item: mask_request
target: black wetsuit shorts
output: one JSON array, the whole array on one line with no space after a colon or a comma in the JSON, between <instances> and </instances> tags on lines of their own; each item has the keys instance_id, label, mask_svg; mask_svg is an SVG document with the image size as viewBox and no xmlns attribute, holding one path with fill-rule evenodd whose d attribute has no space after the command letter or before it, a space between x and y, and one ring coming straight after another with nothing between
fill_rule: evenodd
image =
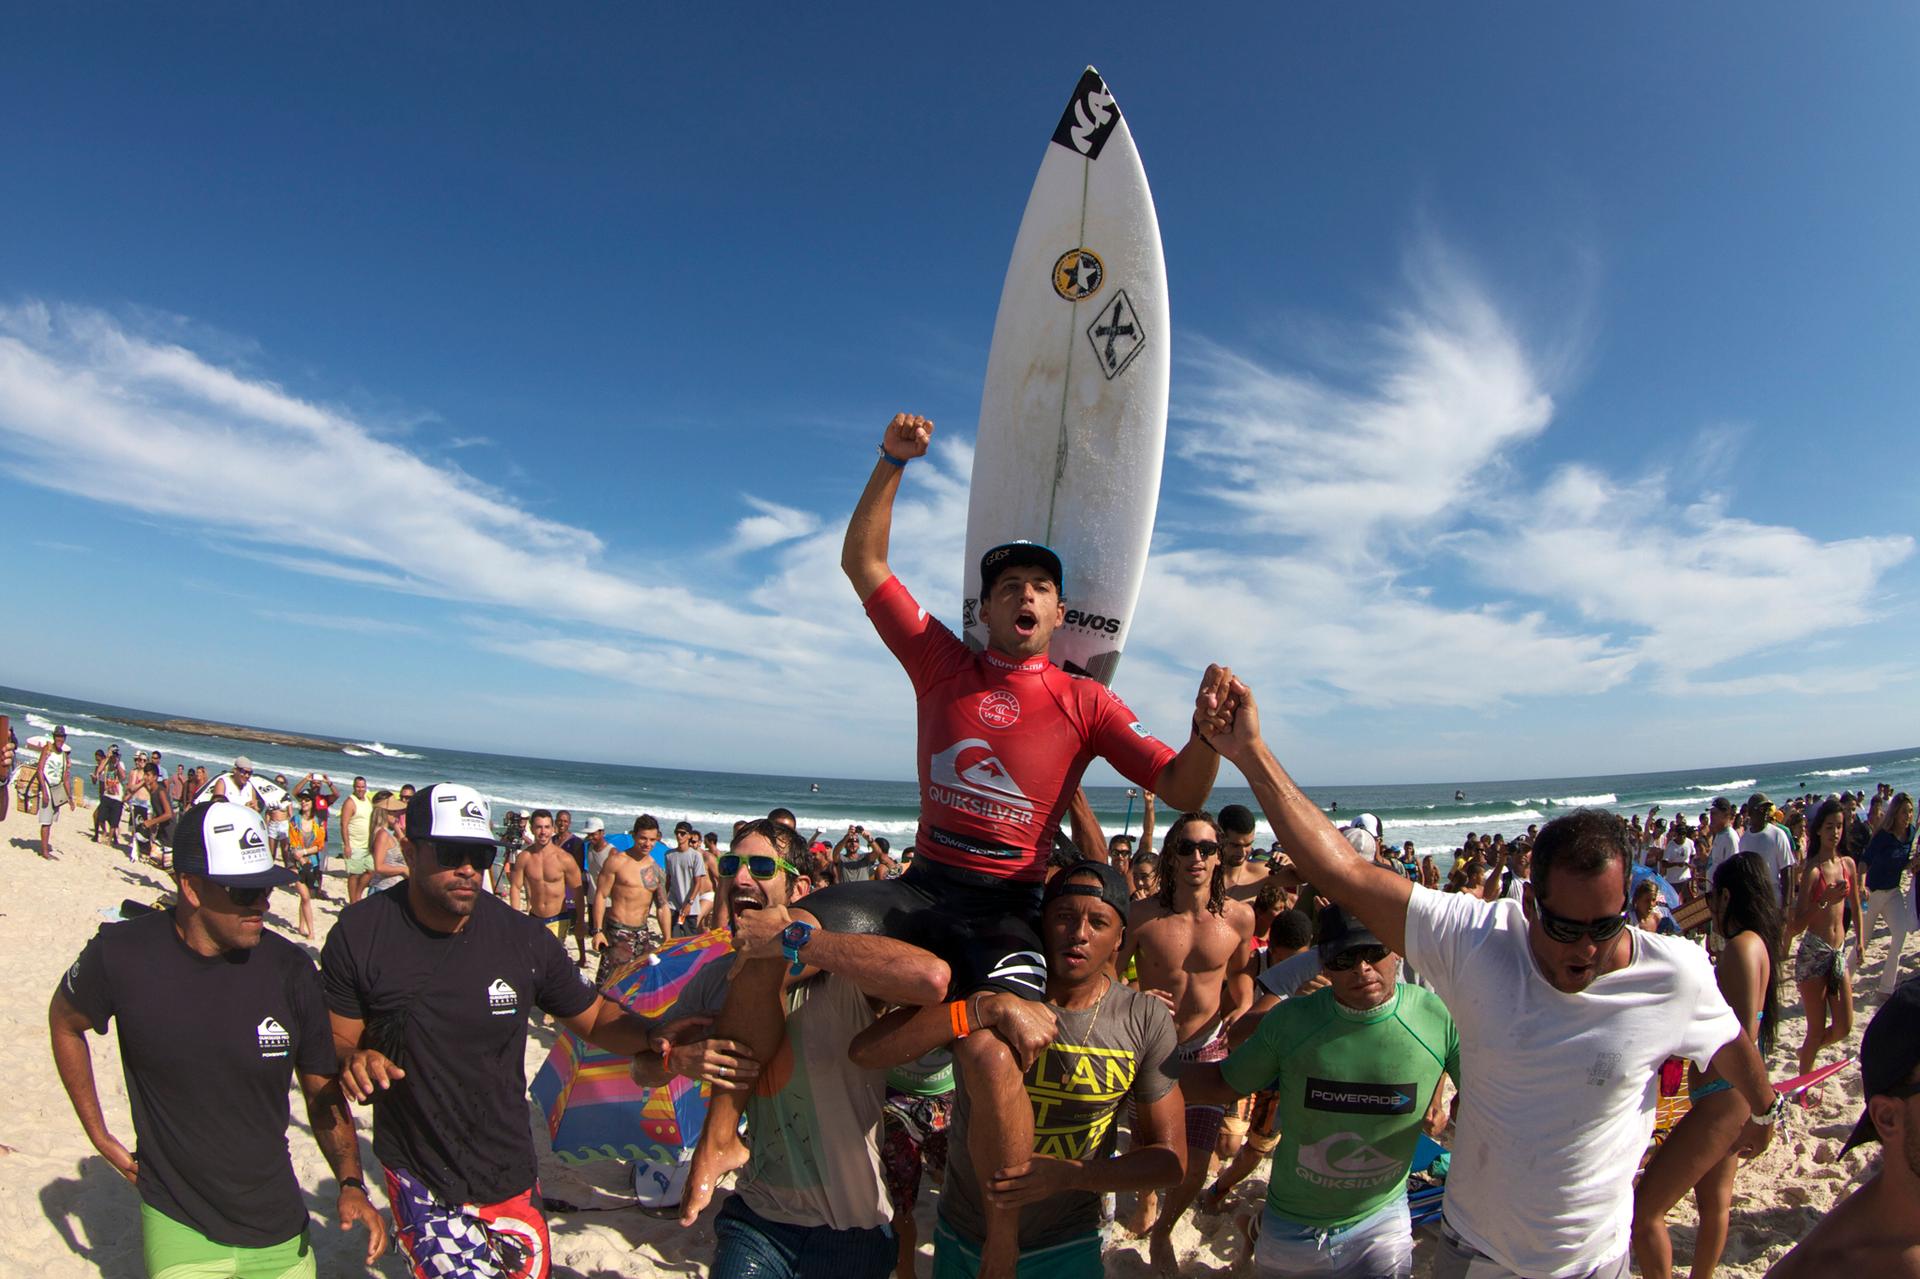
<instances>
[{"instance_id":1,"label":"black wetsuit shorts","mask_svg":"<svg viewBox=\"0 0 1920 1279\"><path fill-rule=\"evenodd\" d=\"M840 884L805 896L795 907L813 914L828 931L882 935L926 949L950 965L949 1000L985 990L1003 991L1031 1000L1044 1000L1047 974L1044 953L1038 933L1042 884L1015 882L933 862L921 856L897 879Z\"/></svg>"}]
</instances>

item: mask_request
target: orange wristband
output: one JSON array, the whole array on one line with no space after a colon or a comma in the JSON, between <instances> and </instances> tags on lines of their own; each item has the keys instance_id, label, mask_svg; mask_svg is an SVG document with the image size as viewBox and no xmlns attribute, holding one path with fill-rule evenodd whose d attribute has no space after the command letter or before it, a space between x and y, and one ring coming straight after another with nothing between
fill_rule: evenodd
<instances>
[{"instance_id":1,"label":"orange wristband","mask_svg":"<svg viewBox=\"0 0 1920 1279\"><path fill-rule=\"evenodd\" d=\"M949 1004L950 1019L955 1039L967 1037L971 1030L968 1019L965 999Z\"/></svg>"}]
</instances>

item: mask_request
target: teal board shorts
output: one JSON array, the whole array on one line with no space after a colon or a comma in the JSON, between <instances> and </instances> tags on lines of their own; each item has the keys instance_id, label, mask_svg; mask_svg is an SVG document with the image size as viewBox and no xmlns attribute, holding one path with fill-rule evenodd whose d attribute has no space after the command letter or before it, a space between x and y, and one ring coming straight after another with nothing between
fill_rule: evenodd
<instances>
[{"instance_id":1,"label":"teal board shorts","mask_svg":"<svg viewBox=\"0 0 1920 1279\"><path fill-rule=\"evenodd\" d=\"M306 1230L285 1242L258 1249L217 1244L192 1228L143 1203L141 1211L144 1262L149 1279L317 1279L316 1259Z\"/></svg>"},{"instance_id":2,"label":"teal board shorts","mask_svg":"<svg viewBox=\"0 0 1920 1279\"><path fill-rule=\"evenodd\" d=\"M1059 1244L1020 1252L1015 1279L1103 1279L1105 1273L1101 1257L1101 1235L1096 1231L1069 1239ZM934 1234L934 1256L933 1279L973 1279L979 1273L980 1247L962 1239L941 1219L937 1219Z\"/></svg>"}]
</instances>

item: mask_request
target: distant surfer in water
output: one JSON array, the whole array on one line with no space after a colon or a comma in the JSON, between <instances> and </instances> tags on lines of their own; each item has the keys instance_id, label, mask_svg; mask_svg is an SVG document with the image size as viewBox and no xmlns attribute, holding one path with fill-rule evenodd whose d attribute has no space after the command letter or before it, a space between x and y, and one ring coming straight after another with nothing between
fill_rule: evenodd
<instances>
[{"instance_id":1,"label":"distant surfer in water","mask_svg":"<svg viewBox=\"0 0 1920 1279\"><path fill-rule=\"evenodd\" d=\"M844 885L807 897L783 941L789 963L802 965L813 930L881 933L918 944L946 961L951 971L955 1063L976 1118L967 1135L972 1164L988 1176L1031 1160L1034 1115L1021 1083L1021 1072L1055 1036L1057 1022L1044 1003L1048 967L1036 930L1047 859L1086 766L1097 755L1177 810L1199 809L1213 786L1219 759L1199 728L1223 729L1220 709L1231 672L1211 666L1200 683L1192 734L1179 752L1152 737L1120 699L1094 680L1073 677L1047 660L1048 643L1065 618L1062 565L1053 550L1033 542L1011 542L988 550L980 562L980 616L988 631L988 648L977 654L921 607L888 567L892 509L906 464L927 452L934 424L904 413L892 418L846 534L841 563L877 630L911 677L917 697L921 816L913 865L898 879ZM782 1036L781 961L743 963L713 1035L747 1044L758 1061L772 1061ZM735 1137L741 1099L716 1093L689 1175L683 1220L691 1221L709 1199L715 1179L744 1156ZM979 1274L1011 1279L1018 1256L1018 1209L987 1204ZM991 1031L972 1032L968 997L994 991L1018 995L1025 1010L998 1017Z\"/></svg>"}]
</instances>

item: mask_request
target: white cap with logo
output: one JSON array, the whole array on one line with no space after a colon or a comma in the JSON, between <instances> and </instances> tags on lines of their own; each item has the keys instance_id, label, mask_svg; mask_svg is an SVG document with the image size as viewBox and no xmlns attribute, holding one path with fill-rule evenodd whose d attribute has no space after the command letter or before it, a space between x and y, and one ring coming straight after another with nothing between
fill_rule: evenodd
<instances>
[{"instance_id":1,"label":"white cap with logo","mask_svg":"<svg viewBox=\"0 0 1920 1279\"><path fill-rule=\"evenodd\" d=\"M239 887L274 887L294 882L296 873L274 861L261 815L247 806L220 800L197 803L183 812L174 835L174 868L181 873L197 874L221 884Z\"/></svg>"},{"instance_id":2,"label":"white cap with logo","mask_svg":"<svg viewBox=\"0 0 1920 1279\"><path fill-rule=\"evenodd\" d=\"M407 832L410 840L440 843L477 843L496 845L501 842L491 829L490 807L485 798L473 788L455 783L438 783L417 791L407 806Z\"/></svg>"}]
</instances>

